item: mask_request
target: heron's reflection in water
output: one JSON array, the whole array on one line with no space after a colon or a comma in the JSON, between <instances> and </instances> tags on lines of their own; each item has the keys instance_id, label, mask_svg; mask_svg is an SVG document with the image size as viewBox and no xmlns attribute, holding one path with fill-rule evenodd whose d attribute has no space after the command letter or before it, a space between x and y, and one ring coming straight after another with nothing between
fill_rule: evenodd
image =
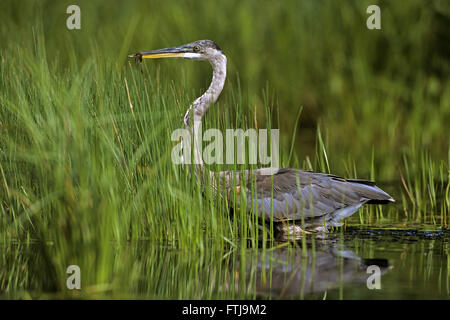
<instances>
[{"instance_id":1,"label":"heron's reflection in water","mask_svg":"<svg viewBox=\"0 0 450 320\"><path fill-rule=\"evenodd\" d=\"M247 290L251 289L256 291L257 296L263 297L298 298L309 294L318 293L337 288L347 283L366 283L374 271L368 273L368 266L378 266L369 270L379 270L381 275L390 269L387 259L363 259L350 250L343 248L336 243L331 242L324 245L289 247L274 248L267 250L249 251L245 256L241 256L237 264L233 269L235 282L235 290L239 290L239 286L244 286ZM245 261L245 266L241 263Z\"/></svg>"}]
</instances>

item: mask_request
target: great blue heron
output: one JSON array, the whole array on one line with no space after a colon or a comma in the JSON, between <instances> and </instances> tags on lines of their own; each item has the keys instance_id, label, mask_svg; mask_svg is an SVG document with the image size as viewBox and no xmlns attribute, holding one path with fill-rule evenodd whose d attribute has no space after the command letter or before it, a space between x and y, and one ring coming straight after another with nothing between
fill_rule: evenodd
<instances>
[{"instance_id":1,"label":"great blue heron","mask_svg":"<svg viewBox=\"0 0 450 320\"><path fill-rule=\"evenodd\" d=\"M252 204L258 215L267 221L271 220L276 223L278 229L286 235L299 235L303 232L313 231L318 232L327 232L332 226L341 226L343 219L348 217L360 209L363 204L384 204L395 201L391 196L379 188L371 181L355 179L347 179L330 174L282 168L266 168L236 172L232 171L212 172L205 168L199 152L200 147L197 142L199 128L203 116L220 95L225 83L227 58L217 44L210 40L200 40L185 45L136 53L128 56L141 60L147 58L153 59L160 58L183 58L209 61L213 69L212 81L208 89L190 105L184 117L184 123L187 129L192 130L194 139L194 156L198 157L194 172L199 177L210 179L210 184L217 193L222 194L225 187L229 202L234 191L238 194L244 192L248 203ZM295 223L279 223L293 221ZM240 206L238 201L234 206ZM300 225L294 221L301 221ZM191 123L193 114L193 127Z\"/></svg>"}]
</instances>

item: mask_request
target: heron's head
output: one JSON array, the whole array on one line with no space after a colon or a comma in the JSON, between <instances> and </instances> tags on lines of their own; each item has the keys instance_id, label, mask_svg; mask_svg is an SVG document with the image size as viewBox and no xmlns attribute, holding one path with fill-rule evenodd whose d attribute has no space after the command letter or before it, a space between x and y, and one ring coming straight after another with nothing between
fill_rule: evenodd
<instances>
[{"instance_id":1,"label":"heron's head","mask_svg":"<svg viewBox=\"0 0 450 320\"><path fill-rule=\"evenodd\" d=\"M213 41L209 40L199 40L194 42L180 46L166 48L147 51L141 52L134 54L129 55L130 58L137 58L140 60L144 59L173 58L198 59L196 60L208 60L210 61L219 55L223 55L223 53L219 46Z\"/></svg>"}]
</instances>

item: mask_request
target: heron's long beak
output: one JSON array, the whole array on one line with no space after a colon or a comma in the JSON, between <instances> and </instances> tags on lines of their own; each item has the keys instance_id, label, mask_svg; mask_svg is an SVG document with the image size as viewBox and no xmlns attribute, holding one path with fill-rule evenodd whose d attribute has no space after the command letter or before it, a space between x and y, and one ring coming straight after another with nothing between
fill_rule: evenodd
<instances>
[{"instance_id":1,"label":"heron's long beak","mask_svg":"<svg viewBox=\"0 0 450 320\"><path fill-rule=\"evenodd\" d=\"M161 49L152 50L129 55L128 57L133 58L139 58L140 60L144 59L173 58L180 58L185 57L186 52L187 53L191 53L192 52L192 48L187 46L180 46L176 47L173 47Z\"/></svg>"}]
</instances>

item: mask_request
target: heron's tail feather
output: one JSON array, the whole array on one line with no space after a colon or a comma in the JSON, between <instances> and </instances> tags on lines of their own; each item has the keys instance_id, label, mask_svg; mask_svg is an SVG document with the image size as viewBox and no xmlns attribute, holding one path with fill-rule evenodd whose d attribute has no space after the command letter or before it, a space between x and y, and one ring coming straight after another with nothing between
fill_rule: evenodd
<instances>
[{"instance_id":1,"label":"heron's tail feather","mask_svg":"<svg viewBox=\"0 0 450 320\"><path fill-rule=\"evenodd\" d=\"M352 190L361 196L362 200L366 199L368 204L386 204L390 202L395 202L392 196L391 196L380 188L376 186L375 182L370 181L366 180L350 179L346 179L346 181L351 183Z\"/></svg>"}]
</instances>

